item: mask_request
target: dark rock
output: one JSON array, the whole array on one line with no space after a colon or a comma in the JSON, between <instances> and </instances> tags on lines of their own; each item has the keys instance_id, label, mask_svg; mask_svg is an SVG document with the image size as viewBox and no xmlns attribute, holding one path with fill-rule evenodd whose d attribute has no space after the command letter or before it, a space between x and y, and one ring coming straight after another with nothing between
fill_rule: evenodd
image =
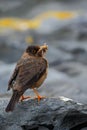
<instances>
[{"instance_id":1,"label":"dark rock","mask_svg":"<svg viewBox=\"0 0 87 130\"><path fill-rule=\"evenodd\" d=\"M15 130L13 129L18 130L23 130L20 126L13 124L15 125L10 126L6 126L5 129L8 130Z\"/></svg>"},{"instance_id":2,"label":"dark rock","mask_svg":"<svg viewBox=\"0 0 87 130\"><path fill-rule=\"evenodd\" d=\"M0 130L16 130L14 129L23 130L76 130L78 127L78 130L79 130L82 128L83 128L87 127L87 105L83 105L75 102L70 99L64 98L65 97L61 97L57 99L55 98L47 98L40 101L40 103L37 102L37 100L33 100L33 99L19 103L16 106L13 112L6 113L5 110L4 110L8 102L8 99L2 99L0 102L1 109L0 112Z\"/></svg>"},{"instance_id":3,"label":"dark rock","mask_svg":"<svg viewBox=\"0 0 87 130\"><path fill-rule=\"evenodd\" d=\"M13 63L17 61L21 56L23 52L23 51L15 48L7 45L5 44L0 44L0 60L6 63Z\"/></svg>"},{"instance_id":4,"label":"dark rock","mask_svg":"<svg viewBox=\"0 0 87 130\"><path fill-rule=\"evenodd\" d=\"M67 58L66 61L70 61L81 62L83 64L87 64L87 46L86 42L81 43L83 42L79 43L81 42L75 42L69 41L71 42L59 42L57 46L57 44L55 45L60 51L64 53L64 51L66 55L67 54L69 56L71 56L71 59Z\"/></svg>"},{"instance_id":5,"label":"dark rock","mask_svg":"<svg viewBox=\"0 0 87 130\"><path fill-rule=\"evenodd\" d=\"M87 127L83 128L80 130L87 130Z\"/></svg>"},{"instance_id":6,"label":"dark rock","mask_svg":"<svg viewBox=\"0 0 87 130\"><path fill-rule=\"evenodd\" d=\"M49 49L49 50L47 54L47 58L51 67L59 64L64 61L71 60L73 59L72 55L60 50L57 48L49 44L48 43Z\"/></svg>"}]
</instances>

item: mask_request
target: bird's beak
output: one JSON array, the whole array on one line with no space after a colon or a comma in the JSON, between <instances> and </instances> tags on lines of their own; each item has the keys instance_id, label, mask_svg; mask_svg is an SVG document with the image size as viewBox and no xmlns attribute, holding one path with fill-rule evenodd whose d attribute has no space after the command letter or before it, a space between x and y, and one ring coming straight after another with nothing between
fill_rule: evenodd
<instances>
[{"instance_id":1,"label":"bird's beak","mask_svg":"<svg viewBox=\"0 0 87 130\"><path fill-rule=\"evenodd\" d=\"M45 42L43 46L40 46L40 50L48 50L48 44L47 46Z\"/></svg>"},{"instance_id":2,"label":"bird's beak","mask_svg":"<svg viewBox=\"0 0 87 130\"><path fill-rule=\"evenodd\" d=\"M46 45L46 43L42 46L40 46L40 48L38 52L39 55L44 56L44 55L48 49L48 45Z\"/></svg>"}]
</instances>

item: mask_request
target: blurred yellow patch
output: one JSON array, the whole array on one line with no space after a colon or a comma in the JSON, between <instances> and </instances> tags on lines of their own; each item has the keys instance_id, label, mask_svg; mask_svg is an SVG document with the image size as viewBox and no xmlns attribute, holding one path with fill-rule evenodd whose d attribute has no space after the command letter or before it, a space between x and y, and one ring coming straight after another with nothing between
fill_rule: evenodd
<instances>
[{"instance_id":1,"label":"blurred yellow patch","mask_svg":"<svg viewBox=\"0 0 87 130\"><path fill-rule=\"evenodd\" d=\"M76 15L74 13L66 12L62 12L58 13L55 13L54 16L62 20L63 19L70 19L74 17Z\"/></svg>"},{"instance_id":2,"label":"blurred yellow patch","mask_svg":"<svg viewBox=\"0 0 87 130\"><path fill-rule=\"evenodd\" d=\"M29 29L36 29L37 28L42 24L43 20L50 18L55 18L61 20L71 19L75 17L76 15L76 13L74 12L67 12L69 11L65 12L52 11L48 11L48 12L43 13L37 16L31 20L27 19L13 18L4 18L0 19L0 27L7 28L15 29L16 30L23 31Z\"/></svg>"},{"instance_id":3,"label":"blurred yellow patch","mask_svg":"<svg viewBox=\"0 0 87 130\"><path fill-rule=\"evenodd\" d=\"M21 19L15 18L4 18L0 20L0 27L10 28L18 30L23 30L32 29L37 27L37 23L33 22L30 20Z\"/></svg>"},{"instance_id":4,"label":"blurred yellow patch","mask_svg":"<svg viewBox=\"0 0 87 130\"><path fill-rule=\"evenodd\" d=\"M67 12L63 11L61 12L53 11L48 11L48 12L41 14L34 19L37 19L42 20L47 18L51 18L49 17L53 18L51 17L56 18L61 20L65 19L63 20L67 19L70 19L74 17L75 17L76 13L75 12L71 12L65 11Z\"/></svg>"},{"instance_id":5,"label":"blurred yellow patch","mask_svg":"<svg viewBox=\"0 0 87 130\"><path fill-rule=\"evenodd\" d=\"M26 37L25 40L26 43L31 43L31 45L34 41L32 37L33 36L28 36L30 37Z\"/></svg>"}]
</instances>

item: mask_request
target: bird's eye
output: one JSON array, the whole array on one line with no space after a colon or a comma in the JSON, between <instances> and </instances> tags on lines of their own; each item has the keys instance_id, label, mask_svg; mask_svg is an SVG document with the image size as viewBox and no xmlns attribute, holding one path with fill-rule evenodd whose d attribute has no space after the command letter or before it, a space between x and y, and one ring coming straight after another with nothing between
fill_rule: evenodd
<instances>
[{"instance_id":1,"label":"bird's eye","mask_svg":"<svg viewBox=\"0 0 87 130\"><path fill-rule=\"evenodd\" d=\"M33 50L34 55L36 52L36 50Z\"/></svg>"}]
</instances>

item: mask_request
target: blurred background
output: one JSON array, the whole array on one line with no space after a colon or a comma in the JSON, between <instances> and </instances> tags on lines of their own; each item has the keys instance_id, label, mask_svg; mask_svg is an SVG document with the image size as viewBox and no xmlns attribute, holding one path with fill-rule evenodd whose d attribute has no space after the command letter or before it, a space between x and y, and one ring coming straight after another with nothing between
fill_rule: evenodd
<instances>
[{"instance_id":1,"label":"blurred background","mask_svg":"<svg viewBox=\"0 0 87 130\"><path fill-rule=\"evenodd\" d=\"M16 63L28 45L41 45L45 42L48 44L49 48L47 55L47 58L49 62L49 71L47 79L39 90L40 94L50 97L66 96L64 97L66 97L82 103L87 103L87 47L87 0L53 0L55 1L49 0L0 0L0 98L5 97L7 98L11 96L12 92L12 91L7 92L8 82L9 79L15 67ZM25 94L32 95L33 95L32 90L28 90Z\"/></svg>"}]
</instances>

